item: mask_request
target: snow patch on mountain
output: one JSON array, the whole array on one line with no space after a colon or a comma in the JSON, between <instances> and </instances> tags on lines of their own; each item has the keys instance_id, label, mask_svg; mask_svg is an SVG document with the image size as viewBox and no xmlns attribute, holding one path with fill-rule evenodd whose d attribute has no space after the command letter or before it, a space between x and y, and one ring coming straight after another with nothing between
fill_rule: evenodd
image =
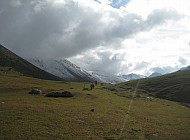
<instances>
[{"instance_id":1,"label":"snow patch on mountain","mask_svg":"<svg viewBox=\"0 0 190 140\"><path fill-rule=\"evenodd\" d=\"M112 74L104 72L98 71L88 71L90 74L99 79L103 82L106 83L110 83L114 84L124 82L126 82L126 80L122 77Z\"/></svg>"},{"instance_id":2,"label":"snow patch on mountain","mask_svg":"<svg viewBox=\"0 0 190 140\"><path fill-rule=\"evenodd\" d=\"M114 83L119 83L128 81L137 79L146 78L146 76L132 73L131 74L121 75L123 74L117 75L115 75L103 72L97 71L89 71L89 73L93 75L93 76L98 78L105 82L106 83L112 83L116 84Z\"/></svg>"},{"instance_id":3,"label":"snow patch on mountain","mask_svg":"<svg viewBox=\"0 0 190 140\"><path fill-rule=\"evenodd\" d=\"M82 81L89 82L93 82L100 79L97 79L87 72L69 61L65 59L58 60L50 59L45 60L33 59L28 59L29 62L38 67L50 73L62 78L67 81L84 82Z\"/></svg>"}]
</instances>

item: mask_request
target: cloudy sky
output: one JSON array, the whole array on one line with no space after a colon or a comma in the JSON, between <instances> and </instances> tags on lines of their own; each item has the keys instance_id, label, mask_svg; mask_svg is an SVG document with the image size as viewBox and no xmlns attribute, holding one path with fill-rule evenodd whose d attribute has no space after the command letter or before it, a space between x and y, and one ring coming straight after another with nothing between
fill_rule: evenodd
<instances>
[{"instance_id":1,"label":"cloudy sky","mask_svg":"<svg viewBox=\"0 0 190 140\"><path fill-rule=\"evenodd\" d=\"M0 0L0 43L21 56L25 58L50 58L57 59L66 58L77 65L87 70L98 70L111 73L118 74L136 73L141 74L148 75L152 72L161 72L162 74L174 71L185 66L190 65L190 2L189 0Z\"/></svg>"}]
</instances>

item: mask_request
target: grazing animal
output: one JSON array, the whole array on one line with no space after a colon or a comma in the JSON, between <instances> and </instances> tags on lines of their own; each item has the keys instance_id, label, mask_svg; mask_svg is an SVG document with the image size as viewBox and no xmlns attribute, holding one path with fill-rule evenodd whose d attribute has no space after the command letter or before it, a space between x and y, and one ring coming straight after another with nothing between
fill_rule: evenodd
<instances>
[{"instance_id":1,"label":"grazing animal","mask_svg":"<svg viewBox=\"0 0 190 140\"><path fill-rule=\"evenodd\" d=\"M91 90L94 89L94 84L91 84L90 87Z\"/></svg>"}]
</instances>

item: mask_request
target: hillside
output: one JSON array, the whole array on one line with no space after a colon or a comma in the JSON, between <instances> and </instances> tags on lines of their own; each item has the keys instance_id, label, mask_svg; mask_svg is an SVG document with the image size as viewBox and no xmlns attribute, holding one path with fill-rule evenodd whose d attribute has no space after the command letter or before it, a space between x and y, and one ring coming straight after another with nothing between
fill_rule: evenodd
<instances>
[{"instance_id":1,"label":"hillside","mask_svg":"<svg viewBox=\"0 0 190 140\"><path fill-rule=\"evenodd\" d=\"M27 76L43 79L50 80L63 80L63 79L56 76L38 68L22 58L12 52L1 45L0 46L0 66L6 67L10 67L15 69L17 71Z\"/></svg>"},{"instance_id":2,"label":"hillside","mask_svg":"<svg viewBox=\"0 0 190 140\"><path fill-rule=\"evenodd\" d=\"M14 139L24 140L28 139L33 140L50 140L55 139L78 140L123 140L134 139L157 140L168 139L177 140L181 139L186 140L190 139L190 132L189 125L190 127L189 114L190 112L189 108L183 106L175 102L159 99L149 100L145 98L139 98L134 100L130 98L124 98L116 95L114 91L106 90L105 87L115 87L110 84L98 84L93 91L83 90L84 86L88 89L89 83L70 83L59 81L42 80L40 79L30 77L22 76L17 72L12 69L7 72L8 67L0 67L0 117L0 140L16 140ZM69 91L73 93L74 97L70 98L55 98L45 97L45 94L51 91ZM30 88L37 88L43 91L44 94L38 95L32 95L27 93L32 89Z\"/></svg>"},{"instance_id":3,"label":"hillside","mask_svg":"<svg viewBox=\"0 0 190 140\"><path fill-rule=\"evenodd\" d=\"M188 103L190 103L190 71L188 70L184 71L180 71L162 76L151 78L149 78L141 79L139 83L138 90L138 91L142 91L149 94L149 95L173 101ZM130 89L130 87L134 88L137 84L137 80L133 80L135 81L130 81L126 83L121 83L123 84L118 85L119 87L127 90L128 89Z\"/></svg>"}]
</instances>

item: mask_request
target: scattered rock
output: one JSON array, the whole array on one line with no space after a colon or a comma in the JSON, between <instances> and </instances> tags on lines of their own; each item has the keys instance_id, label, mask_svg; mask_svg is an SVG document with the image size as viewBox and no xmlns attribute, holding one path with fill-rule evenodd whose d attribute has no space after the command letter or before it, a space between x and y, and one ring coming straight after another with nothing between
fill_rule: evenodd
<instances>
[{"instance_id":1,"label":"scattered rock","mask_svg":"<svg viewBox=\"0 0 190 140\"><path fill-rule=\"evenodd\" d=\"M152 137L156 137L159 136L159 132L154 132L156 133L149 133L145 134L145 137L149 139L152 139Z\"/></svg>"},{"instance_id":2,"label":"scattered rock","mask_svg":"<svg viewBox=\"0 0 190 140\"><path fill-rule=\"evenodd\" d=\"M156 133L152 134L152 135L157 137L158 135L158 133Z\"/></svg>"},{"instance_id":3,"label":"scattered rock","mask_svg":"<svg viewBox=\"0 0 190 140\"><path fill-rule=\"evenodd\" d=\"M66 91L62 92L50 92L46 94L46 97L63 97L67 98L75 96L71 93L72 92Z\"/></svg>"},{"instance_id":4,"label":"scattered rock","mask_svg":"<svg viewBox=\"0 0 190 140\"><path fill-rule=\"evenodd\" d=\"M28 93L30 94L39 95L37 94L42 94L42 91L38 89L33 89Z\"/></svg>"},{"instance_id":5,"label":"scattered rock","mask_svg":"<svg viewBox=\"0 0 190 140\"><path fill-rule=\"evenodd\" d=\"M92 112L93 112L96 110L94 109L89 110Z\"/></svg>"},{"instance_id":6,"label":"scattered rock","mask_svg":"<svg viewBox=\"0 0 190 140\"><path fill-rule=\"evenodd\" d=\"M147 97L147 99L151 100L155 99L152 97Z\"/></svg>"},{"instance_id":7,"label":"scattered rock","mask_svg":"<svg viewBox=\"0 0 190 140\"><path fill-rule=\"evenodd\" d=\"M3 104L6 102L1 102Z\"/></svg>"},{"instance_id":8,"label":"scattered rock","mask_svg":"<svg viewBox=\"0 0 190 140\"><path fill-rule=\"evenodd\" d=\"M119 134L122 130L119 128L115 128L111 130L111 133L114 134Z\"/></svg>"}]
</instances>

